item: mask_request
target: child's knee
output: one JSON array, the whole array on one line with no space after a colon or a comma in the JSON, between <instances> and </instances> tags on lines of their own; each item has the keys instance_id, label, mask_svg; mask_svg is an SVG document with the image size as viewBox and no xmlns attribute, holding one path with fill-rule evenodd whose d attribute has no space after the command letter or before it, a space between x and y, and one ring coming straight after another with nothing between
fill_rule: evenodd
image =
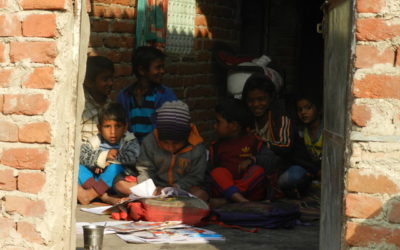
<instances>
[{"instance_id":1,"label":"child's knee","mask_svg":"<svg viewBox=\"0 0 400 250\"><path fill-rule=\"evenodd\" d=\"M217 167L219 168L214 168L210 173L211 177L214 179L218 178L220 176L228 177L229 175L231 178L232 174L227 169L222 167Z\"/></svg>"},{"instance_id":2,"label":"child's knee","mask_svg":"<svg viewBox=\"0 0 400 250\"><path fill-rule=\"evenodd\" d=\"M190 188L189 192L193 195L206 202L209 200L209 197L208 193L204 190L197 186L194 186Z\"/></svg>"}]
</instances>

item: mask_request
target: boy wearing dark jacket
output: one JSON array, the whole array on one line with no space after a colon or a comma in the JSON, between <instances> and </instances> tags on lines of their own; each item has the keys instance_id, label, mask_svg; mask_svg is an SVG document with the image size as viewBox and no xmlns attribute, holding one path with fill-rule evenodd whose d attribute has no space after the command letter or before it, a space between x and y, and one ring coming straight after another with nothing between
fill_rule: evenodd
<instances>
[{"instance_id":1,"label":"boy wearing dark jacket","mask_svg":"<svg viewBox=\"0 0 400 250\"><path fill-rule=\"evenodd\" d=\"M159 194L162 188L169 186L179 188L189 192L207 202L208 196L206 192L200 188L204 183L205 172L207 167L206 156L206 150L202 139L194 125L190 123L190 113L187 105L180 101L173 101L167 102L157 111L156 129L145 138L141 146L141 152L136 167L139 173L137 178L139 183L151 178L157 187L155 194Z\"/></svg>"}]
</instances>

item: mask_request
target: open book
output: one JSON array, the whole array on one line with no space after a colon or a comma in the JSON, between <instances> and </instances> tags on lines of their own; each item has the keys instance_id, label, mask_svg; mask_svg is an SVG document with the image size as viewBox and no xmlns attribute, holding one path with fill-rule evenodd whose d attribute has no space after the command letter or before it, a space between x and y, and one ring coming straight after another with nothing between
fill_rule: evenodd
<instances>
[{"instance_id":1,"label":"open book","mask_svg":"<svg viewBox=\"0 0 400 250\"><path fill-rule=\"evenodd\" d=\"M115 210L121 205L125 205L127 203L137 200L145 198L159 198L175 196L184 197L195 197L195 196L184 190L172 187L166 187L161 190L161 194L159 195L153 195L153 194L156 189L156 187L152 179L149 179L131 188L130 189L132 193L128 197L129 199L121 203L117 204L116 204L104 210L102 213L110 213Z\"/></svg>"},{"instance_id":2,"label":"open book","mask_svg":"<svg viewBox=\"0 0 400 250\"><path fill-rule=\"evenodd\" d=\"M225 239L223 236L213 231L195 227L188 226L186 227L173 227L156 229L152 229L141 231L134 232L129 234L122 234L118 233L117 236L129 243L182 243L186 244L193 243L207 243L211 241L224 241Z\"/></svg>"}]
</instances>

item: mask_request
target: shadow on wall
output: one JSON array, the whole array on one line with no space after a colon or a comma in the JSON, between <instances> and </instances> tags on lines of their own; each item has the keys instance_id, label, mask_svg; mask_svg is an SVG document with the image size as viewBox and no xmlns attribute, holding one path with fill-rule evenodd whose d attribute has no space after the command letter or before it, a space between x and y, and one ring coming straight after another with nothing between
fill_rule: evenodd
<instances>
[{"instance_id":1,"label":"shadow on wall","mask_svg":"<svg viewBox=\"0 0 400 250\"><path fill-rule=\"evenodd\" d=\"M373 247L370 249L399 249L400 245L400 196L394 196L384 203L378 197L360 194L351 193L347 195L346 202L346 215L351 218L351 221L347 221L345 239L347 244L351 246L362 247Z\"/></svg>"}]
</instances>

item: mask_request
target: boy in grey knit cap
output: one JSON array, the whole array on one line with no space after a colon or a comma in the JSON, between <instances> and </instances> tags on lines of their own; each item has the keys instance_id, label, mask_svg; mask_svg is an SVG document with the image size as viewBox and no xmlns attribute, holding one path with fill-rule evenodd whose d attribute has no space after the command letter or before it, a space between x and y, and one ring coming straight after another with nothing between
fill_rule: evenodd
<instances>
[{"instance_id":1,"label":"boy in grey knit cap","mask_svg":"<svg viewBox=\"0 0 400 250\"><path fill-rule=\"evenodd\" d=\"M141 152L138 159L136 167L139 173L137 178L139 183L151 178L157 187L156 194L158 194L163 187L171 186L185 190L206 201L208 200L208 196L206 192L199 187L204 186L205 173L207 165L206 158L206 149L203 144L203 140L199 134L196 127L190 121L190 115L188 106L181 101L165 102L162 107L157 111L156 129L144 139L141 148Z\"/></svg>"}]
</instances>

